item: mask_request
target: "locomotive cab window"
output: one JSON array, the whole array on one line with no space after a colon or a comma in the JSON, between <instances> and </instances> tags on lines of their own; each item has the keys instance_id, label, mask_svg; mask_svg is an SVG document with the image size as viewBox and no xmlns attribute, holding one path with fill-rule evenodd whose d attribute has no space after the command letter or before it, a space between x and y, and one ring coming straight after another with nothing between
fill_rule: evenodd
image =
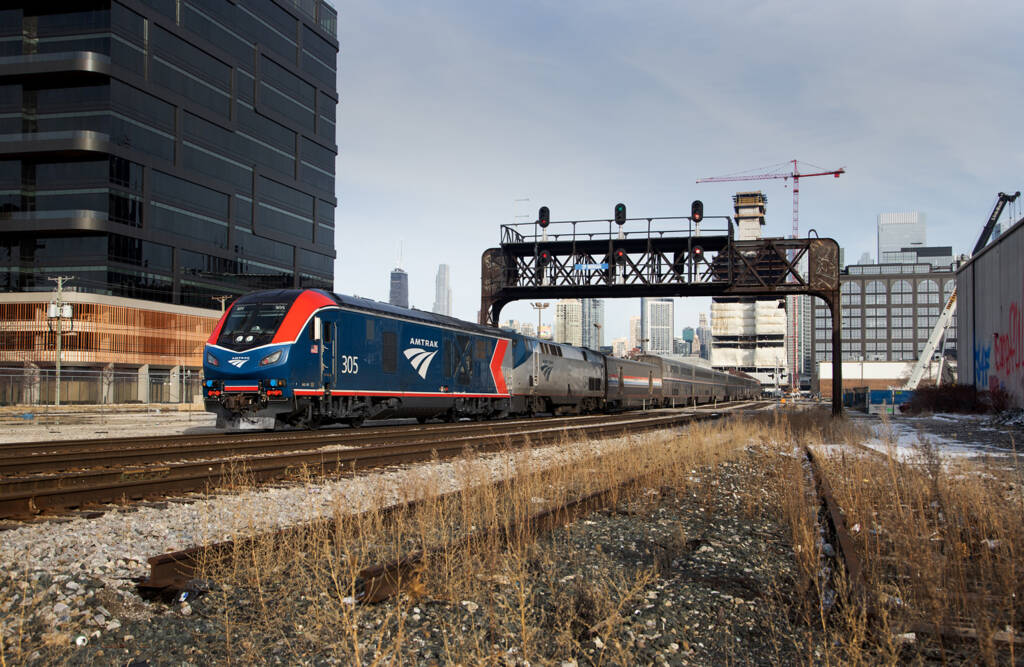
<instances>
[{"instance_id":1,"label":"locomotive cab window","mask_svg":"<svg viewBox=\"0 0 1024 667\"><path fill-rule=\"evenodd\" d=\"M283 320L290 303L243 303L234 305L226 318L217 342L221 345L236 348L242 348L269 343Z\"/></svg>"}]
</instances>

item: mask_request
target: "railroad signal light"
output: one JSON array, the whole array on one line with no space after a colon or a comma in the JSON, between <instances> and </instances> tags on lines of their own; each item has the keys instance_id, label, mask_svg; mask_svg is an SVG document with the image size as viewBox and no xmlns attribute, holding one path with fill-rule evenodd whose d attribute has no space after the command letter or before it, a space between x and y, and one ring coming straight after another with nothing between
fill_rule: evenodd
<instances>
[{"instance_id":1,"label":"railroad signal light","mask_svg":"<svg viewBox=\"0 0 1024 667\"><path fill-rule=\"evenodd\" d=\"M620 248L615 250L613 254L614 260L616 263L621 264L625 263L627 259L627 252L623 249Z\"/></svg>"},{"instance_id":2,"label":"railroad signal light","mask_svg":"<svg viewBox=\"0 0 1024 667\"><path fill-rule=\"evenodd\" d=\"M542 250L538 255L538 264L543 266L549 263L551 259L551 253L547 250Z\"/></svg>"},{"instance_id":3,"label":"railroad signal light","mask_svg":"<svg viewBox=\"0 0 1024 667\"><path fill-rule=\"evenodd\" d=\"M614 219L616 224L621 225L625 224L626 220L626 206L622 203L617 203L614 209Z\"/></svg>"},{"instance_id":4,"label":"railroad signal light","mask_svg":"<svg viewBox=\"0 0 1024 667\"><path fill-rule=\"evenodd\" d=\"M702 200L694 200L691 205L691 220L696 223L698 223L702 221L704 213L704 208Z\"/></svg>"},{"instance_id":5,"label":"railroad signal light","mask_svg":"<svg viewBox=\"0 0 1024 667\"><path fill-rule=\"evenodd\" d=\"M699 260L703 257L704 252L702 246L693 246L691 253L694 259Z\"/></svg>"},{"instance_id":6,"label":"railroad signal light","mask_svg":"<svg viewBox=\"0 0 1024 667\"><path fill-rule=\"evenodd\" d=\"M543 206L539 208L538 219L538 223L541 228L547 228L550 223L550 212L548 206Z\"/></svg>"}]
</instances>

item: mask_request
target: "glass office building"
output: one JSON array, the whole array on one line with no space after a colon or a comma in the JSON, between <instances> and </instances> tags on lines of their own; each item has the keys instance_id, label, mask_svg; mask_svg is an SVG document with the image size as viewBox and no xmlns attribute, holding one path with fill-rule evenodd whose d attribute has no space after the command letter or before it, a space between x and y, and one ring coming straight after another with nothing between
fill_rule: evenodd
<instances>
[{"instance_id":1,"label":"glass office building","mask_svg":"<svg viewBox=\"0 0 1024 667\"><path fill-rule=\"evenodd\" d=\"M0 9L0 291L51 291L50 276L73 275L71 287L82 291L207 308L216 307L211 297L266 288L300 287L332 288L334 258L337 14L324 0L71 0L51 2L14 2L15 8Z\"/></svg>"}]
</instances>

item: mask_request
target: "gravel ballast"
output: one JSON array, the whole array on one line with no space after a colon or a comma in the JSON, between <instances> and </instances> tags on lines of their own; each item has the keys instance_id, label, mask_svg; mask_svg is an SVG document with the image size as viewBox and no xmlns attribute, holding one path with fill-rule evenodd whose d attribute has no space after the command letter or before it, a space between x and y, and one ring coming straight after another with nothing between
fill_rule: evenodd
<instances>
[{"instance_id":1,"label":"gravel ballast","mask_svg":"<svg viewBox=\"0 0 1024 667\"><path fill-rule=\"evenodd\" d=\"M787 530L773 517L768 496L754 506L768 453L754 447L715 467L693 470L685 488L645 488L637 498L591 514L536 541L545 556L525 566L534 576L533 623L542 630L530 640L532 664L705 664L814 662L819 655L819 635L794 620L801 601L791 599L797 569ZM253 660L284 664L350 664L352 656L309 632L301 613L281 618L267 637L243 636L233 624L239 614L256 616L264 597L276 592L271 580L261 590L211 581L208 594L168 604L140 600L131 579L147 575L147 556L328 515L339 502L353 511L409 500L401 489L420 488L443 493L458 487L457 462L433 463L299 486L244 491L178 504L112 510L97 518L35 524L0 533L0 619L7 662L35 664L212 664ZM526 664L516 628L500 621L517 593L514 582L496 571L487 591L472 599L400 598L360 610L355 628L337 627L337 634L354 632L367 637L402 637L399 646L368 642L361 663L393 659L402 664L445 664L461 654L481 655L480 641L493 664ZM620 439L573 446L540 448L529 455L537 466L561 465L578 455L629 451L631 441ZM607 592L610 581L635 581L655 573L639 590L622 592L613 624L599 591ZM476 457L492 481L513 473L519 454ZM564 628L565 609L573 610L576 626ZM557 637L567 631L574 638L569 645Z\"/></svg>"}]
</instances>

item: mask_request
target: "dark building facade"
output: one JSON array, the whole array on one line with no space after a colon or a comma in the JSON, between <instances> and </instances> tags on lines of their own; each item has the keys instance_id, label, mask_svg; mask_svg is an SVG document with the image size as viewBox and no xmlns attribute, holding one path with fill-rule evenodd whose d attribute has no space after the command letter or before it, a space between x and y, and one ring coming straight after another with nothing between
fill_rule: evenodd
<instances>
[{"instance_id":1,"label":"dark building facade","mask_svg":"<svg viewBox=\"0 0 1024 667\"><path fill-rule=\"evenodd\" d=\"M16 2L0 11L0 291L51 290L50 275L73 275L72 287L82 291L211 308L211 297L273 287L333 287L335 197L337 13L321 0L71 0L51 2Z\"/></svg>"}]
</instances>

